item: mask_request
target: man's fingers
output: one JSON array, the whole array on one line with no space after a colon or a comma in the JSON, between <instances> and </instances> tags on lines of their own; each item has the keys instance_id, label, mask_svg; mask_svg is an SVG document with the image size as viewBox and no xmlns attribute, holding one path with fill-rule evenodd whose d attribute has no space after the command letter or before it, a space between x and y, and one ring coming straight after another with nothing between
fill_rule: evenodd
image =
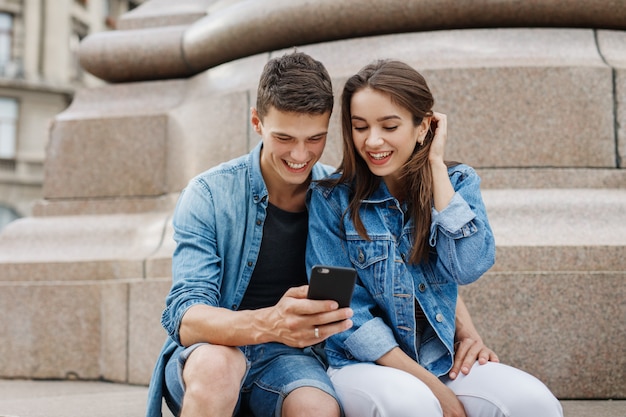
<instances>
[{"instance_id":1,"label":"man's fingers","mask_svg":"<svg viewBox=\"0 0 626 417\"><path fill-rule=\"evenodd\" d=\"M307 297L308 289L309 285L301 285L303 286L293 287L289 288L284 295L284 296L288 297L297 298L305 298Z\"/></svg>"}]
</instances>

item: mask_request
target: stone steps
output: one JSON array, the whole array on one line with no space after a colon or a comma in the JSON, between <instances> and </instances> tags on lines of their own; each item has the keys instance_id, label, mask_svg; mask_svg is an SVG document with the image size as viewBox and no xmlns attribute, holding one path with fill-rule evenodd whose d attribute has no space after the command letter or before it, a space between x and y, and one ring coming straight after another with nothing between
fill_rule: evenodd
<instances>
[{"instance_id":1,"label":"stone steps","mask_svg":"<svg viewBox=\"0 0 626 417\"><path fill-rule=\"evenodd\" d=\"M0 380L0 417L112 417L139 417L145 414L145 407L147 395L147 388L142 386L86 381L44 381L22 380ZM626 417L626 401L591 401L567 400L562 402L565 417ZM167 408L163 408L163 417L173 417Z\"/></svg>"},{"instance_id":2,"label":"stone steps","mask_svg":"<svg viewBox=\"0 0 626 417\"><path fill-rule=\"evenodd\" d=\"M526 370L543 380L559 398L624 398L626 390L624 343L626 339L626 289L626 189L488 189L483 191L485 202L497 245L496 264L483 278L461 290L479 330L488 345L495 349L502 361Z\"/></svg>"}]
</instances>

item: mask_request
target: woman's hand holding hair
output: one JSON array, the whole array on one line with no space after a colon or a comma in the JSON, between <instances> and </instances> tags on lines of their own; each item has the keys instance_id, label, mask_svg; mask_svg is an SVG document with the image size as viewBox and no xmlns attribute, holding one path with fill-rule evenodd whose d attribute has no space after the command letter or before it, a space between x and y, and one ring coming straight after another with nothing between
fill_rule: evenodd
<instances>
[{"instance_id":1,"label":"woman's hand holding hair","mask_svg":"<svg viewBox=\"0 0 626 417\"><path fill-rule=\"evenodd\" d=\"M429 160L431 164L436 163L444 163L445 146L447 139L447 115L440 113L434 111L431 120L431 126L434 125L435 127L434 133L429 153Z\"/></svg>"},{"instance_id":2,"label":"woman's hand holding hair","mask_svg":"<svg viewBox=\"0 0 626 417\"><path fill-rule=\"evenodd\" d=\"M446 208L454 195L454 189L450 181L448 174L447 167L444 161L445 146L447 138L447 118L445 114L434 112L431 123L436 125L433 138L430 146L429 155L429 160L431 168L433 180L433 195L435 210L440 211Z\"/></svg>"}]
</instances>

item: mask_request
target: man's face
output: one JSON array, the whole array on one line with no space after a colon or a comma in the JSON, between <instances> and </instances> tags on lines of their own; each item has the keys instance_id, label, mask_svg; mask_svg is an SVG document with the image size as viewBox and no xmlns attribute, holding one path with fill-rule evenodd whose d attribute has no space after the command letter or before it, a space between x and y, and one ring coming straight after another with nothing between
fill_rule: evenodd
<instances>
[{"instance_id":1,"label":"man's face","mask_svg":"<svg viewBox=\"0 0 626 417\"><path fill-rule=\"evenodd\" d=\"M307 114L288 112L283 112L271 107L261 122L255 109L252 110L252 124L256 132L262 136L263 144L261 155L261 167L266 183L274 185L301 185L307 182L313 166L321 157L325 146L330 116L330 112L322 114Z\"/></svg>"}]
</instances>

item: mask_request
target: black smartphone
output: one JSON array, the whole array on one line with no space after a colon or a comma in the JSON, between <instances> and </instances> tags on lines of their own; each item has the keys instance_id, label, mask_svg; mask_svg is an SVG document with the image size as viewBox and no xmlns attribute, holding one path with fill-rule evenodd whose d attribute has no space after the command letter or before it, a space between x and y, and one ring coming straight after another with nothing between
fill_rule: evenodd
<instances>
[{"instance_id":1,"label":"black smartphone","mask_svg":"<svg viewBox=\"0 0 626 417\"><path fill-rule=\"evenodd\" d=\"M356 270L352 268L319 265L312 267L308 293L307 298L317 300L334 300L338 302L340 308L349 307L354 289L356 278Z\"/></svg>"}]
</instances>

